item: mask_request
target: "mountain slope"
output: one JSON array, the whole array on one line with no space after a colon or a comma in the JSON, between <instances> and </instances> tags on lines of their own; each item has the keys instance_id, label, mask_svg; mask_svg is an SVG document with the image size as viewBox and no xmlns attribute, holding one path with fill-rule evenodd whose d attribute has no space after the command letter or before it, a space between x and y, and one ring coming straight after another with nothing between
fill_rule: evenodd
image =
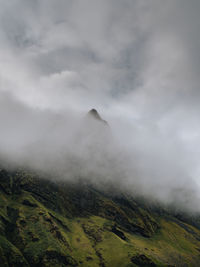
<instances>
[{"instance_id":1,"label":"mountain slope","mask_svg":"<svg viewBox=\"0 0 200 267\"><path fill-rule=\"evenodd\" d=\"M187 223L171 214L164 209L151 207L126 195L106 193L98 190L82 181L75 183L55 183L38 177L32 173L22 171L12 172L1 170L0 175L0 266L102 266L199 266L200 258L200 231L187 217Z\"/></svg>"}]
</instances>

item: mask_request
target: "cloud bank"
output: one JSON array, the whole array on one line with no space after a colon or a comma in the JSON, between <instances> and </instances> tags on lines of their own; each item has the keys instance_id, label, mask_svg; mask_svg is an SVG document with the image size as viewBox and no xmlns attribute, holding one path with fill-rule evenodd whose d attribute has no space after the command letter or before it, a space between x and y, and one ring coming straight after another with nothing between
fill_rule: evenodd
<instances>
[{"instance_id":1,"label":"cloud bank","mask_svg":"<svg viewBox=\"0 0 200 267\"><path fill-rule=\"evenodd\" d=\"M199 140L200 136L199 116L200 82L199 50L200 46L199 28L200 24L199 16L200 4L199 0L179 0L162 2L157 0L111 0L107 1L85 0L47 0L36 1L14 0L7 2L0 0L1 5L0 16L0 120L1 124L0 143L0 153L2 161L6 159L18 164L26 164L34 168L60 172L64 177L84 175L92 178L101 176L110 181L117 181L123 186L166 202L175 202L194 210L198 210L200 178L199 160L200 156ZM85 132L85 113L94 106L109 123L113 135L100 144L89 132ZM98 147L98 153L94 153L93 149ZM82 134L88 138L81 139Z\"/></svg>"}]
</instances>

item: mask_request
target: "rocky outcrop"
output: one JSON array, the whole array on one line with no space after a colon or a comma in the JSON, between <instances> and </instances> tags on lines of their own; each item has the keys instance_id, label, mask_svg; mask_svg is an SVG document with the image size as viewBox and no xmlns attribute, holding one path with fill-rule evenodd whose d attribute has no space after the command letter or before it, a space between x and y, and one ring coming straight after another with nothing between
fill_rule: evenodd
<instances>
[{"instance_id":1,"label":"rocky outcrop","mask_svg":"<svg viewBox=\"0 0 200 267\"><path fill-rule=\"evenodd\" d=\"M92 109L88 112L88 116L94 119L104 123L104 124L108 125L107 121L103 120L99 114L96 109Z\"/></svg>"},{"instance_id":2,"label":"rocky outcrop","mask_svg":"<svg viewBox=\"0 0 200 267\"><path fill-rule=\"evenodd\" d=\"M151 259L146 256L142 254L134 256L131 258L131 262L139 266L144 267L155 267L157 266Z\"/></svg>"}]
</instances>

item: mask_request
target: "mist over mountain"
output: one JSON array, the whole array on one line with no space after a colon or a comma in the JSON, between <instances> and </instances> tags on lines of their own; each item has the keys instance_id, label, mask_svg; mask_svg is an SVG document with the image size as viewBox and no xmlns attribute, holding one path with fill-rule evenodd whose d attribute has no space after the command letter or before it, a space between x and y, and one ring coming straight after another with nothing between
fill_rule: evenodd
<instances>
[{"instance_id":1,"label":"mist over mountain","mask_svg":"<svg viewBox=\"0 0 200 267\"><path fill-rule=\"evenodd\" d=\"M45 110L44 111L32 109L13 99L8 96L4 96L1 107L2 111L1 114L2 138L0 142L0 154L2 164L11 168L27 168L45 174L52 180L61 181L72 181L80 179L84 179L97 186L106 188L109 184L136 195L142 196L153 201L160 201L165 204L172 205L190 212L199 212L199 190L194 179L191 179L188 168L184 163L187 158L183 153L181 145L176 140L172 140L167 137L161 135L158 129L143 125L140 130L137 124L133 132L131 131L127 132L127 126L124 126L122 121L118 120L114 116L107 123L94 108L89 111L82 114L69 111L65 113L57 113ZM10 102L11 100L13 109L10 109ZM9 105L5 102L9 100Z\"/></svg>"},{"instance_id":2,"label":"mist over mountain","mask_svg":"<svg viewBox=\"0 0 200 267\"><path fill-rule=\"evenodd\" d=\"M42 123L40 128L37 135L28 129L23 136L22 143L18 142L14 148L1 144L0 193L0 265L7 267L18 266L26 267L85 266L90 267L122 266L199 266L200 228L200 218L198 204L198 190L195 191L195 184L188 180L187 175L177 179L183 170L171 161L167 163L159 151L159 161L154 159L157 155L151 152L152 159L143 155L141 150L127 150L116 136L109 122L105 121L96 109L92 109L83 116L64 116L46 113L39 112L40 116L32 115L31 123L36 122L40 119ZM21 125L16 131L22 138ZM17 158L13 151L20 152ZM28 142L24 147L24 136ZM51 120L46 121L47 114Z\"/></svg>"},{"instance_id":3,"label":"mist over mountain","mask_svg":"<svg viewBox=\"0 0 200 267\"><path fill-rule=\"evenodd\" d=\"M172 1L148 0L34 0L16 0L6 1L0 0L0 201L0 267L39 267L84 266L88 267L147 266L199 266L200 258L200 205L200 141L199 107L200 91L200 37L199 0L176 0Z\"/></svg>"},{"instance_id":4,"label":"mist over mountain","mask_svg":"<svg viewBox=\"0 0 200 267\"><path fill-rule=\"evenodd\" d=\"M199 160L200 156L199 141L200 132L199 123L199 40L199 1L193 0L189 2L185 0L168 1L164 3L156 0L148 1L91 1L53 1L33 1L15 0L11 4L1 0L0 23L0 118L1 125L0 142L0 154L3 161L51 173L54 178L70 179L79 175L88 176L93 180L119 182L122 186L146 196L166 202L178 203L191 210L199 210ZM93 127L85 118L85 114L92 108L96 109L102 118L108 122L112 137L103 136L111 140L101 142L99 137L95 139L93 135L107 135L100 129L94 134L88 129ZM98 153L91 152L96 145Z\"/></svg>"}]
</instances>

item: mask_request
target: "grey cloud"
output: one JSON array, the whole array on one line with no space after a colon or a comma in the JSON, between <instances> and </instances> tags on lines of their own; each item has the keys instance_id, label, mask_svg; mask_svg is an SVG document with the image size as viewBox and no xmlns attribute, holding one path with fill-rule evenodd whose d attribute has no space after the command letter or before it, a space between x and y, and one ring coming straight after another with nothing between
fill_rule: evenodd
<instances>
[{"instance_id":1,"label":"grey cloud","mask_svg":"<svg viewBox=\"0 0 200 267\"><path fill-rule=\"evenodd\" d=\"M85 175L89 171L99 173L103 170L98 167L99 162L106 165L104 175L123 181L125 187L139 188L139 192L168 201L175 198L178 187L183 194L196 195L195 200L190 199L188 203L198 202L198 189L200 171L199 167L199 138L200 134L199 119L200 78L199 51L200 46L199 27L199 18L200 2L196 0L187 1L183 0L168 1L148 0L118 0L102 1L86 0L66 1L45 0L37 1L14 0L7 2L1 0L0 21L0 73L1 123L3 130L1 134L1 155L21 163L28 158L28 164L38 168L37 153L42 155L38 158L50 170L56 161L57 169L63 169L63 159L59 155L64 153L69 162L76 157L82 169L85 162ZM117 140L117 146L110 147L108 153L113 165L110 169L103 159L96 158L92 170L89 164L91 155L82 143L81 151L76 146L69 147L71 134L77 131L78 117L83 116L92 106L101 111L109 121ZM121 160L120 168L113 171L116 160ZM70 159L61 148L69 148ZM115 157L120 148L123 160ZM47 135L46 148L42 148L41 144Z\"/></svg>"}]
</instances>

